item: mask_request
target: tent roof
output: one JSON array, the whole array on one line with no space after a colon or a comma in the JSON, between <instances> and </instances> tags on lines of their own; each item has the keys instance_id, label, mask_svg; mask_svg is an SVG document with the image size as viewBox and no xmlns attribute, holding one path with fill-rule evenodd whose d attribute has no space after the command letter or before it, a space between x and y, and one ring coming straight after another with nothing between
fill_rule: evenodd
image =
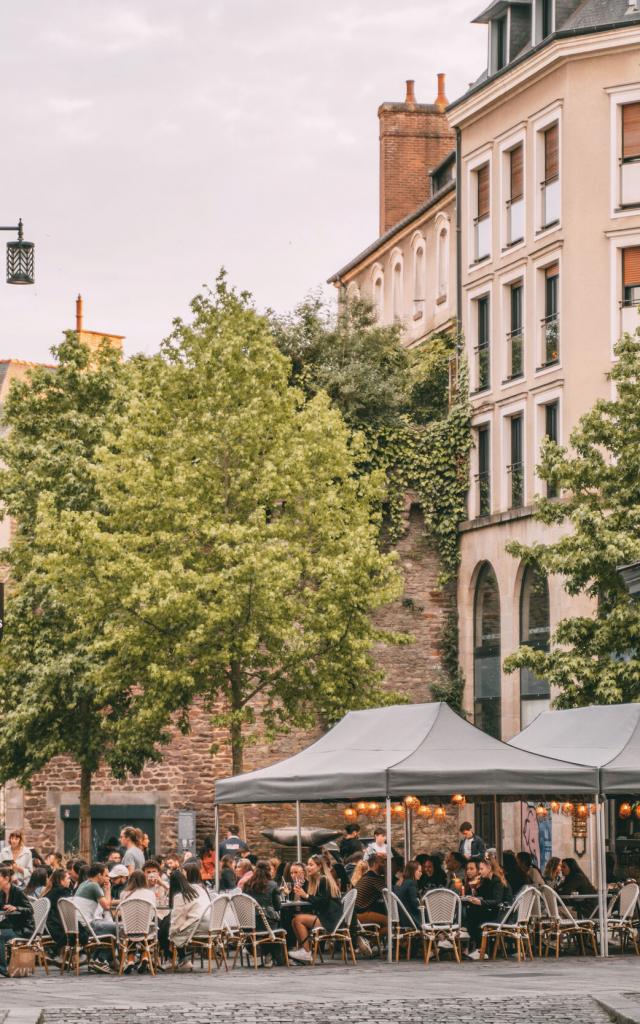
<instances>
[{"instance_id":1,"label":"tent roof","mask_svg":"<svg viewBox=\"0 0 640 1024\"><path fill-rule=\"evenodd\" d=\"M597 790L597 771L583 765L576 765L521 751L488 736L453 712L446 703L414 704L351 712L309 748L272 766L217 782L216 803L234 803L349 800L368 797L402 796L410 792L425 796L444 796L459 790L469 795L497 795L502 796L591 793Z\"/></svg>"},{"instance_id":2,"label":"tent roof","mask_svg":"<svg viewBox=\"0 0 640 1024\"><path fill-rule=\"evenodd\" d=\"M542 713L525 729L509 742L515 747L556 758L560 753L574 762L599 768L601 776L600 789L605 794L628 793L640 790L640 704L594 706Z\"/></svg>"}]
</instances>

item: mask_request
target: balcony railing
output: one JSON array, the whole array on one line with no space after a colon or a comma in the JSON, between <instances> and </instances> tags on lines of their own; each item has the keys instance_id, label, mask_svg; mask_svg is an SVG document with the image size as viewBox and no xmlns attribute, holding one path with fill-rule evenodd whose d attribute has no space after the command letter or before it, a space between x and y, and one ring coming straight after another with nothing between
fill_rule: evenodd
<instances>
[{"instance_id":1,"label":"balcony railing","mask_svg":"<svg viewBox=\"0 0 640 1024\"><path fill-rule=\"evenodd\" d=\"M516 462L507 466L507 472L510 478L510 508L516 508L522 507L524 498L524 466L522 462Z\"/></svg>"},{"instance_id":2,"label":"balcony railing","mask_svg":"<svg viewBox=\"0 0 640 1024\"><path fill-rule=\"evenodd\" d=\"M476 390L479 391L487 390L490 386L490 348L488 343L476 347L474 350L476 357Z\"/></svg>"},{"instance_id":3,"label":"balcony railing","mask_svg":"<svg viewBox=\"0 0 640 1024\"><path fill-rule=\"evenodd\" d=\"M634 206L640 204L640 160L634 160L620 161L620 204L623 206Z\"/></svg>"},{"instance_id":4,"label":"balcony railing","mask_svg":"<svg viewBox=\"0 0 640 1024\"><path fill-rule=\"evenodd\" d=\"M489 515L491 510L490 489L490 475L489 471L478 472L475 477L478 489L478 515L481 517Z\"/></svg>"},{"instance_id":5,"label":"balcony railing","mask_svg":"<svg viewBox=\"0 0 640 1024\"><path fill-rule=\"evenodd\" d=\"M524 339L522 330L518 329L507 333L507 380L511 380L522 376L524 372Z\"/></svg>"},{"instance_id":6,"label":"balcony railing","mask_svg":"<svg viewBox=\"0 0 640 1024\"><path fill-rule=\"evenodd\" d=\"M559 362L560 354L559 344L560 340L559 315L556 312L543 318L541 322L542 342L542 366L548 366Z\"/></svg>"},{"instance_id":7,"label":"balcony railing","mask_svg":"<svg viewBox=\"0 0 640 1024\"><path fill-rule=\"evenodd\" d=\"M522 240L524 236L524 198L513 201L509 200L507 203L507 244L512 245Z\"/></svg>"},{"instance_id":8,"label":"balcony railing","mask_svg":"<svg viewBox=\"0 0 640 1024\"><path fill-rule=\"evenodd\" d=\"M560 181L558 177L549 181L545 181L541 183L542 197L542 227L545 228L558 222L560 218Z\"/></svg>"},{"instance_id":9,"label":"balcony railing","mask_svg":"<svg viewBox=\"0 0 640 1024\"><path fill-rule=\"evenodd\" d=\"M475 261L477 262L482 260L489 256L490 250L490 217L486 216L481 219L474 219L475 237Z\"/></svg>"}]
</instances>

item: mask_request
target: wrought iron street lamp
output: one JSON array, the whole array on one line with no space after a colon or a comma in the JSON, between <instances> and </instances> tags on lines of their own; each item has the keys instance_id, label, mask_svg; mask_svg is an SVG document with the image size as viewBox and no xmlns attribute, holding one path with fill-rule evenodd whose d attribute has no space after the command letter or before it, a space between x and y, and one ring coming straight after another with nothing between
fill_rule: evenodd
<instances>
[{"instance_id":1,"label":"wrought iron street lamp","mask_svg":"<svg viewBox=\"0 0 640 1024\"><path fill-rule=\"evenodd\" d=\"M21 218L17 226L0 227L0 231L10 231L18 233L18 240L7 243L7 283L15 285L30 285L34 283L34 243L25 241L23 237L23 226Z\"/></svg>"}]
</instances>

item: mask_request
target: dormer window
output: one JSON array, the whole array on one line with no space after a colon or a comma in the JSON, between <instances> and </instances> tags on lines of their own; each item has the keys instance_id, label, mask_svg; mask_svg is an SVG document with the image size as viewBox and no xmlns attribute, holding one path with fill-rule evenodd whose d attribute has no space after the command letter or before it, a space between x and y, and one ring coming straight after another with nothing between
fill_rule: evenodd
<instances>
[{"instance_id":1,"label":"dormer window","mask_svg":"<svg viewBox=\"0 0 640 1024\"><path fill-rule=\"evenodd\" d=\"M555 30L555 0L535 0L534 29L534 36L533 41L534 45L541 42L549 37Z\"/></svg>"},{"instance_id":2,"label":"dormer window","mask_svg":"<svg viewBox=\"0 0 640 1024\"><path fill-rule=\"evenodd\" d=\"M507 15L494 19L491 24L492 38L491 57L492 55L492 74L505 67L508 62L508 34Z\"/></svg>"}]
</instances>

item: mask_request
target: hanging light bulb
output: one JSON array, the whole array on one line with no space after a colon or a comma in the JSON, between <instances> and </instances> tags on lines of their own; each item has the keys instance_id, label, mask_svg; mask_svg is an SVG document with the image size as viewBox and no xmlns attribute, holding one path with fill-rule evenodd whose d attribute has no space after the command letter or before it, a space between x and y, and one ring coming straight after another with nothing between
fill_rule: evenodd
<instances>
[{"instance_id":1,"label":"hanging light bulb","mask_svg":"<svg viewBox=\"0 0 640 1024\"><path fill-rule=\"evenodd\" d=\"M436 807L434 813L434 819L438 821L442 821L446 819L446 809L443 805L439 805L441 806Z\"/></svg>"},{"instance_id":2,"label":"hanging light bulb","mask_svg":"<svg viewBox=\"0 0 640 1024\"><path fill-rule=\"evenodd\" d=\"M566 802L562 804L562 811L565 815L569 815L573 813L574 805L570 802Z\"/></svg>"},{"instance_id":3,"label":"hanging light bulb","mask_svg":"<svg viewBox=\"0 0 640 1024\"><path fill-rule=\"evenodd\" d=\"M370 801L367 806L367 814L374 816L380 814L380 805L375 801Z\"/></svg>"},{"instance_id":4,"label":"hanging light bulb","mask_svg":"<svg viewBox=\"0 0 640 1024\"><path fill-rule=\"evenodd\" d=\"M626 819L630 817L632 813L632 809L631 805L627 802L623 802L619 808L619 818Z\"/></svg>"},{"instance_id":5,"label":"hanging light bulb","mask_svg":"<svg viewBox=\"0 0 640 1024\"><path fill-rule=\"evenodd\" d=\"M545 819L548 815L548 810L544 805L540 804L535 807L536 815L539 819Z\"/></svg>"},{"instance_id":6,"label":"hanging light bulb","mask_svg":"<svg viewBox=\"0 0 640 1024\"><path fill-rule=\"evenodd\" d=\"M420 801L418 797L411 795L407 795L404 799L404 804L406 808L412 810L416 810L420 805Z\"/></svg>"},{"instance_id":7,"label":"hanging light bulb","mask_svg":"<svg viewBox=\"0 0 640 1024\"><path fill-rule=\"evenodd\" d=\"M430 805L420 804L417 810L417 815L423 818L427 819L432 817L433 811Z\"/></svg>"},{"instance_id":8,"label":"hanging light bulb","mask_svg":"<svg viewBox=\"0 0 640 1024\"><path fill-rule=\"evenodd\" d=\"M636 803L635 808L635 814L638 819L640 819L640 803Z\"/></svg>"},{"instance_id":9,"label":"hanging light bulb","mask_svg":"<svg viewBox=\"0 0 640 1024\"><path fill-rule=\"evenodd\" d=\"M451 798L451 803L455 805L462 806L466 805L466 798L463 794L459 793L454 793Z\"/></svg>"},{"instance_id":10,"label":"hanging light bulb","mask_svg":"<svg viewBox=\"0 0 640 1024\"><path fill-rule=\"evenodd\" d=\"M576 809L576 814L579 818L585 820L588 816L588 808L586 804L579 804Z\"/></svg>"},{"instance_id":11,"label":"hanging light bulb","mask_svg":"<svg viewBox=\"0 0 640 1024\"><path fill-rule=\"evenodd\" d=\"M358 816L357 810L354 807L350 806L345 808L343 814L346 821L351 822L356 820Z\"/></svg>"},{"instance_id":12,"label":"hanging light bulb","mask_svg":"<svg viewBox=\"0 0 640 1024\"><path fill-rule=\"evenodd\" d=\"M366 814L368 805L366 801L359 801L356 805L356 809L359 814Z\"/></svg>"},{"instance_id":13,"label":"hanging light bulb","mask_svg":"<svg viewBox=\"0 0 640 1024\"><path fill-rule=\"evenodd\" d=\"M402 803L396 803L392 805L391 811L392 809L392 814L399 817L404 816L405 811L404 807Z\"/></svg>"},{"instance_id":14,"label":"hanging light bulb","mask_svg":"<svg viewBox=\"0 0 640 1024\"><path fill-rule=\"evenodd\" d=\"M550 803L550 808L552 812L552 813L557 814L560 810L560 805L558 801L554 800L553 799Z\"/></svg>"}]
</instances>

